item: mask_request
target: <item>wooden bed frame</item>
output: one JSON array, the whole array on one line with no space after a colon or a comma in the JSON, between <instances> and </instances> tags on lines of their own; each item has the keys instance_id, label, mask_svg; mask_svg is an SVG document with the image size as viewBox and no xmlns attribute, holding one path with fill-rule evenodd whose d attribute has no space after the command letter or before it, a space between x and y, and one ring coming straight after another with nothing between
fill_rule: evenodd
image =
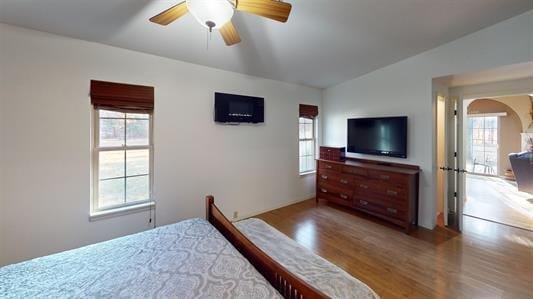
<instances>
[{"instance_id":1,"label":"wooden bed frame","mask_svg":"<svg viewBox=\"0 0 533 299\"><path fill-rule=\"evenodd\" d=\"M329 298L329 297L287 270L280 264L274 260L255 245L234 226L221 212L215 205L213 196L206 196L206 219L247 259L270 283L284 298L293 299L304 299Z\"/></svg>"}]
</instances>

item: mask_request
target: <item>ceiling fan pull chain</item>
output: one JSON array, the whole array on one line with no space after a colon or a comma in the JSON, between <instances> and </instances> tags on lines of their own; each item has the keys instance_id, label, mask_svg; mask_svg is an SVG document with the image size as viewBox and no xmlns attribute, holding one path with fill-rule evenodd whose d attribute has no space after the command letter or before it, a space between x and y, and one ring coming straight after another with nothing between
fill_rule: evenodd
<instances>
[{"instance_id":1,"label":"ceiling fan pull chain","mask_svg":"<svg viewBox=\"0 0 533 299\"><path fill-rule=\"evenodd\" d=\"M209 30L207 30L206 33L206 51L209 51Z\"/></svg>"}]
</instances>

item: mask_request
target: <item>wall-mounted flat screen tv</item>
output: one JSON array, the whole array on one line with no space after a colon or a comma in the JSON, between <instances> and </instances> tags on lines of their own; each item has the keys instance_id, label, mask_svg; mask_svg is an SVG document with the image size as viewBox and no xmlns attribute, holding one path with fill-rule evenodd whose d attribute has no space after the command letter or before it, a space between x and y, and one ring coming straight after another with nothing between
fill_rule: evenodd
<instances>
[{"instance_id":1,"label":"wall-mounted flat screen tv","mask_svg":"<svg viewBox=\"0 0 533 299\"><path fill-rule=\"evenodd\" d=\"M354 119L348 119L347 135L347 152L376 155L404 158L407 158L407 117L403 116L401 117L360 118Z\"/></svg>"},{"instance_id":2,"label":"wall-mounted flat screen tv","mask_svg":"<svg viewBox=\"0 0 533 299\"><path fill-rule=\"evenodd\" d=\"M264 123L264 98L230 94L216 92L215 95L215 113L214 111L215 122L226 123Z\"/></svg>"}]
</instances>

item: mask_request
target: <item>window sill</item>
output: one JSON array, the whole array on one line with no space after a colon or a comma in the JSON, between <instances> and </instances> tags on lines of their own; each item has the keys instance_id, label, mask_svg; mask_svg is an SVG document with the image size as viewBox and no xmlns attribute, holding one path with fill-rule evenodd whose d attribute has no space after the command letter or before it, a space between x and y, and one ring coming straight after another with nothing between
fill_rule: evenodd
<instances>
[{"instance_id":1,"label":"window sill","mask_svg":"<svg viewBox=\"0 0 533 299\"><path fill-rule=\"evenodd\" d=\"M316 174L316 170L312 170L312 171L305 172L301 172L300 175L300 176L304 176Z\"/></svg>"},{"instance_id":2,"label":"window sill","mask_svg":"<svg viewBox=\"0 0 533 299\"><path fill-rule=\"evenodd\" d=\"M151 201L147 202L129 206L123 207L107 210L95 212L91 212L89 216L89 221L91 222L115 217L130 214L136 213L149 210L155 206L155 201Z\"/></svg>"}]
</instances>

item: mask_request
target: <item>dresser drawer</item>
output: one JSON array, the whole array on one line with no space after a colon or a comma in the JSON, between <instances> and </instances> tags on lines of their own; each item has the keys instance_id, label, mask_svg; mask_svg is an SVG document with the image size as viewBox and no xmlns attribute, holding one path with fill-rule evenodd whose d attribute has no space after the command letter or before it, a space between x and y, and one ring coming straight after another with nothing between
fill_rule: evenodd
<instances>
[{"instance_id":1,"label":"dresser drawer","mask_svg":"<svg viewBox=\"0 0 533 299\"><path fill-rule=\"evenodd\" d=\"M340 196L331 194L323 193L321 193L319 197L320 198L325 199L329 202L331 202L348 207L353 207L351 198L347 199L341 198Z\"/></svg>"},{"instance_id":2,"label":"dresser drawer","mask_svg":"<svg viewBox=\"0 0 533 299\"><path fill-rule=\"evenodd\" d=\"M370 180L364 181L358 181L355 186L354 195L363 198L368 198L374 201L383 205L389 204L399 208L407 207L409 203L408 200L408 192L403 189L396 188L391 186L387 183L381 183Z\"/></svg>"},{"instance_id":3,"label":"dresser drawer","mask_svg":"<svg viewBox=\"0 0 533 299\"><path fill-rule=\"evenodd\" d=\"M345 174L329 170L320 170L318 175L318 179L319 183L322 182L343 188L352 188L356 181L354 177L350 175Z\"/></svg>"},{"instance_id":4,"label":"dresser drawer","mask_svg":"<svg viewBox=\"0 0 533 299\"><path fill-rule=\"evenodd\" d=\"M391 199L389 200L406 201L409 197L408 190L395 186L384 185L375 189L374 192L378 195L384 198Z\"/></svg>"},{"instance_id":5,"label":"dresser drawer","mask_svg":"<svg viewBox=\"0 0 533 299\"><path fill-rule=\"evenodd\" d=\"M365 180L358 180L354 183L355 191L357 194L364 195L375 193L379 187L371 181L367 179Z\"/></svg>"},{"instance_id":6,"label":"dresser drawer","mask_svg":"<svg viewBox=\"0 0 533 299\"><path fill-rule=\"evenodd\" d=\"M350 174L355 175L362 177L367 177L368 175L368 171L365 169L357 167L351 166L343 166L342 172Z\"/></svg>"},{"instance_id":7,"label":"dresser drawer","mask_svg":"<svg viewBox=\"0 0 533 299\"><path fill-rule=\"evenodd\" d=\"M405 220L407 217L407 213L404 209L394 206L386 206L382 205L370 200L365 199L361 199L355 198L354 201L354 205L357 207L380 214L385 216L390 217L401 220Z\"/></svg>"},{"instance_id":8,"label":"dresser drawer","mask_svg":"<svg viewBox=\"0 0 533 299\"><path fill-rule=\"evenodd\" d=\"M339 164L327 162L321 161L319 161L319 166L318 164L319 169L341 172L343 166Z\"/></svg>"},{"instance_id":9,"label":"dresser drawer","mask_svg":"<svg viewBox=\"0 0 533 299\"><path fill-rule=\"evenodd\" d=\"M317 189L317 190L321 196L322 195L332 196L344 201L351 202L353 197L353 191L350 189L341 188L337 186L333 186L329 184L320 182Z\"/></svg>"},{"instance_id":10,"label":"dresser drawer","mask_svg":"<svg viewBox=\"0 0 533 299\"><path fill-rule=\"evenodd\" d=\"M362 195L359 191L353 194L355 200L361 199L382 207L390 207L399 209L403 210L407 210L409 205L408 201L404 200L399 200L392 198L382 196L373 192L368 192Z\"/></svg>"},{"instance_id":11,"label":"dresser drawer","mask_svg":"<svg viewBox=\"0 0 533 299\"><path fill-rule=\"evenodd\" d=\"M369 170L368 173L368 177L373 180L377 182L384 183L386 183L392 186L401 187L405 186L407 184L408 180L408 175L405 175L396 173L392 173L383 171Z\"/></svg>"}]
</instances>

